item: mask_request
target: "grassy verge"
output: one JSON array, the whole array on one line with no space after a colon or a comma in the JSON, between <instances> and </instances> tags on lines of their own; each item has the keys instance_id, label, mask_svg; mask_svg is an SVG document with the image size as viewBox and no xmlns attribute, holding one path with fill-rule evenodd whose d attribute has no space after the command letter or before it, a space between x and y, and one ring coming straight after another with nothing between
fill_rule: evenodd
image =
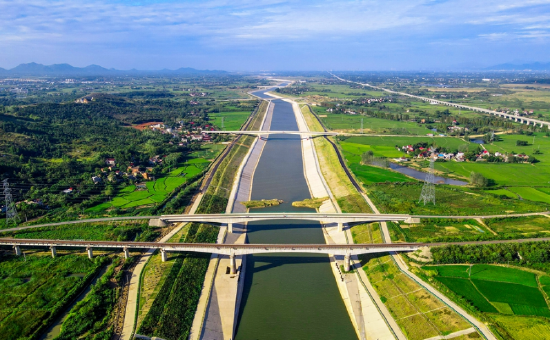
<instances>
[{"instance_id":1,"label":"grassy verge","mask_svg":"<svg viewBox=\"0 0 550 340\"><path fill-rule=\"evenodd\" d=\"M402 273L389 255L380 254L372 256L366 255L361 258L364 270L382 300L408 339L419 340L441 335L446 335L466 328L470 326L465 320L425 290L415 282ZM329 186L336 198L343 212L371 212L370 208L362 197L355 189L340 164L334 149L326 139L316 138L314 141L322 171ZM351 230L354 243L381 243L382 240L379 223L355 225ZM307 121L311 122L313 116L309 110L303 107L302 111ZM319 129L320 124L315 127Z\"/></svg>"},{"instance_id":2,"label":"grassy verge","mask_svg":"<svg viewBox=\"0 0 550 340\"><path fill-rule=\"evenodd\" d=\"M249 201L241 202L246 208L262 208L267 207L280 205L284 201L276 199L267 200L264 199L260 200L253 200Z\"/></svg>"},{"instance_id":3,"label":"grassy verge","mask_svg":"<svg viewBox=\"0 0 550 340\"><path fill-rule=\"evenodd\" d=\"M331 144L324 138L313 139L322 173L330 189L337 201L343 212L362 212L367 213L372 211L364 199L355 189L344 170L341 166L336 152ZM316 119L306 105L302 109L306 122L315 124ZM321 129L319 123L317 122L316 129Z\"/></svg>"}]
</instances>

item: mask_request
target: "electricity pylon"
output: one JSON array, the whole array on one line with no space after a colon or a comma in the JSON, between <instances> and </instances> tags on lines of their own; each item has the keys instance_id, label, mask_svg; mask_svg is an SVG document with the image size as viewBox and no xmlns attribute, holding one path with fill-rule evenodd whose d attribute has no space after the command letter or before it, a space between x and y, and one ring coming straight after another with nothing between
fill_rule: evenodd
<instances>
[{"instance_id":1,"label":"electricity pylon","mask_svg":"<svg viewBox=\"0 0 550 340\"><path fill-rule=\"evenodd\" d=\"M426 175L425 182L422 189L419 201L423 201L425 206L427 202L432 202L435 206L435 189L434 168L434 164L435 160L433 156L430 159L430 167L429 171Z\"/></svg>"},{"instance_id":2,"label":"electricity pylon","mask_svg":"<svg viewBox=\"0 0 550 340\"><path fill-rule=\"evenodd\" d=\"M6 180L3 180L3 193L5 198L6 220L6 226L8 226L12 220L16 226L19 219L16 209L15 203L13 202L10 188L9 187L8 179L4 179Z\"/></svg>"}]
</instances>

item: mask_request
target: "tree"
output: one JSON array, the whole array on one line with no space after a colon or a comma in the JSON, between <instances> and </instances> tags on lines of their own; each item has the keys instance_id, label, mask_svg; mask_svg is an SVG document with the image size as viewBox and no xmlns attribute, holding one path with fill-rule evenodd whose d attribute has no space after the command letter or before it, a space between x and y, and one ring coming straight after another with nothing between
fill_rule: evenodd
<instances>
[{"instance_id":1,"label":"tree","mask_svg":"<svg viewBox=\"0 0 550 340\"><path fill-rule=\"evenodd\" d=\"M370 164L372 161L374 157L373 151L372 150L368 150L368 151L362 154L361 159L361 163L364 164Z\"/></svg>"},{"instance_id":2,"label":"tree","mask_svg":"<svg viewBox=\"0 0 550 340\"><path fill-rule=\"evenodd\" d=\"M471 172L470 177L470 184L471 184L477 187L486 187L488 184L488 179L483 176L482 174L474 172Z\"/></svg>"}]
</instances>

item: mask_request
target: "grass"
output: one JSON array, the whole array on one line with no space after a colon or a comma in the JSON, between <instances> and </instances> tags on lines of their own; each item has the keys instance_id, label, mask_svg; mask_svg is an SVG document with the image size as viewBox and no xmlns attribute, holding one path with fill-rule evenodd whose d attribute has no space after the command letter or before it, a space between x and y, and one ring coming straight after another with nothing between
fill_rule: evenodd
<instances>
[{"instance_id":1,"label":"grass","mask_svg":"<svg viewBox=\"0 0 550 340\"><path fill-rule=\"evenodd\" d=\"M536 274L521 269L490 265L450 265L448 266L426 266L422 268L432 271L437 271L436 279L456 294L463 297L482 312L508 314L541 316L550 317L550 311L537 282Z\"/></svg>"},{"instance_id":2,"label":"grass","mask_svg":"<svg viewBox=\"0 0 550 340\"><path fill-rule=\"evenodd\" d=\"M320 208L323 203L328 200L329 200L329 197L324 197L320 198L316 198L306 199L302 201L298 201L292 202L292 206L297 207L306 207L314 209L316 209Z\"/></svg>"},{"instance_id":3,"label":"grass","mask_svg":"<svg viewBox=\"0 0 550 340\"><path fill-rule=\"evenodd\" d=\"M222 124L222 116L224 120L223 122L224 130L230 131L234 131L239 130L248 118L252 112L246 111L239 111L237 112L229 112L209 113L208 115L210 120L217 128L221 130Z\"/></svg>"},{"instance_id":4,"label":"grass","mask_svg":"<svg viewBox=\"0 0 550 340\"><path fill-rule=\"evenodd\" d=\"M511 187L507 189L518 195L523 199L528 199L526 200L548 203L550 203L550 195L544 192L540 191L535 188L529 187Z\"/></svg>"},{"instance_id":5,"label":"grass","mask_svg":"<svg viewBox=\"0 0 550 340\"><path fill-rule=\"evenodd\" d=\"M431 242L439 240L449 239L453 237L459 237L481 235L490 233L485 227L474 220L431 219L424 219L418 224L414 224L396 223L388 222L390 228L396 230L395 237L391 239L394 241L415 242Z\"/></svg>"},{"instance_id":6,"label":"grass","mask_svg":"<svg viewBox=\"0 0 550 340\"><path fill-rule=\"evenodd\" d=\"M284 201L276 199L267 200L264 199L260 200L254 200L241 202L245 207L249 209L252 208L261 208L280 205Z\"/></svg>"},{"instance_id":7,"label":"grass","mask_svg":"<svg viewBox=\"0 0 550 340\"><path fill-rule=\"evenodd\" d=\"M548 210L548 205L536 202L513 200L504 200L496 198L492 195L487 195L480 191L476 191L466 188L443 185L435 185L436 201L437 205L418 203L422 188L422 183L418 184L387 184L369 185L367 189L369 196L374 202L380 211L386 213L399 213L423 215L469 215L517 213L543 211Z\"/></svg>"},{"instance_id":8,"label":"grass","mask_svg":"<svg viewBox=\"0 0 550 340\"><path fill-rule=\"evenodd\" d=\"M539 233L543 232L545 233L550 232L550 218L543 216L527 216L529 217L502 218L486 219L485 222L492 230L501 235L504 235L514 233L522 234L526 235L530 233Z\"/></svg>"},{"instance_id":9,"label":"grass","mask_svg":"<svg viewBox=\"0 0 550 340\"><path fill-rule=\"evenodd\" d=\"M319 108L319 110L315 110L323 123L327 128L333 131L341 132L360 133L361 131L361 120L363 120L363 133L380 134L422 135L425 135L433 132L425 127L414 122L396 121L359 115L339 114L335 114L330 112L326 112L326 108Z\"/></svg>"},{"instance_id":10,"label":"grass","mask_svg":"<svg viewBox=\"0 0 550 340\"><path fill-rule=\"evenodd\" d=\"M336 152L330 143L325 138L314 138L314 144L317 152L320 168L325 180L343 212L362 212L366 213L373 212L359 192L358 193L340 164Z\"/></svg>"},{"instance_id":11,"label":"grass","mask_svg":"<svg viewBox=\"0 0 550 340\"><path fill-rule=\"evenodd\" d=\"M546 318L536 317L529 317L521 316L523 317L504 315L491 315L490 317L494 320L499 327L500 334L507 339L523 340L540 339L550 339L550 324Z\"/></svg>"},{"instance_id":12,"label":"grass","mask_svg":"<svg viewBox=\"0 0 550 340\"><path fill-rule=\"evenodd\" d=\"M0 264L0 271L2 278L0 282L0 293L3 298L0 304L0 333L4 339L14 339L29 338L40 329L44 332L46 326L54 320L48 319L50 315L60 313L71 301L87 281L100 267L102 259L98 258L92 261L85 256L77 255L65 255L52 259L50 254L46 253L26 254L26 256L4 256Z\"/></svg>"}]
</instances>

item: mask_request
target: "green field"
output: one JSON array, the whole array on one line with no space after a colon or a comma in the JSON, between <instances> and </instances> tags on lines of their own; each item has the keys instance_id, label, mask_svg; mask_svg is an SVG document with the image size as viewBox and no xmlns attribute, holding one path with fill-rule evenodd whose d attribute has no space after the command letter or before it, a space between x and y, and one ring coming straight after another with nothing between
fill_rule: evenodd
<instances>
[{"instance_id":1,"label":"green field","mask_svg":"<svg viewBox=\"0 0 550 340\"><path fill-rule=\"evenodd\" d=\"M485 234L490 235L490 233L485 227L474 220L458 220L436 219L424 219L418 224L409 224L388 222L388 225L393 232L392 236L393 241L416 242L431 242L439 240L449 240L455 237L476 236Z\"/></svg>"},{"instance_id":2,"label":"green field","mask_svg":"<svg viewBox=\"0 0 550 340\"><path fill-rule=\"evenodd\" d=\"M39 338L38 335L45 331L45 326L53 321L49 316L53 313L60 313L82 288L87 279L93 276L105 259L98 257L91 261L86 256L76 255L65 255L52 259L50 255L42 253L37 255L29 254L25 256L4 256L0 264L0 271L2 280L0 280L0 293L3 298L0 304L0 333L4 339L16 339L31 338Z\"/></svg>"},{"instance_id":3,"label":"green field","mask_svg":"<svg viewBox=\"0 0 550 340\"><path fill-rule=\"evenodd\" d=\"M145 182L147 189L137 189L135 185L129 185L120 189L116 196L109 202L102 203L87 210L91 212L97 212L105 210L112 207L123 208L121 209L146 205L150 205L162 202L166 197L178 187L201 172L209 164L209 160L200 159L192 159L173 170L165 176L152 181Z\"/></svg>"},{"instance_id":4,"label":"green field","mask_svg":"<svg viewBox=\"0 0 550 340\"><path fill-rule=\"evenodd\" d=\"M534 150L540 148L542 154L534 155L540 162L533 164L524 164L469 162L457 162L453 161L443 162L437 162L435 166L436 170L465 179L469 178L471 172L477 172L494 181L495 185L518 186L541 186L539 192L550 188L550 153L544 150L550 150L550 140L541 133L535 133L535 145L520 147L515 146L516 140L527 140L532 144L533 136L513 135L500 135L501 140L484 146L491 152L525 153L529 155L533 155ZM434 143L438 146L447 148L456 152L461 145L469 145L472 144L458 138L446 137L436 138L424 137L351 137L339 142L345 156L349 163L358 163L362 153L371 149L376 157L395 158L408 155L396 149L396 147L421 142ZM550 198L542 194L533 192L524 199L547 202Z\"/></svg>"},{"instance_id":5,"label":"green field","mask_svg":"<svg viewBox=\"0 0 550 340\"><path fill-rule=\"evenodd\" d=\"M93 241L134 241L138 236L140 240L149 239L157 235L150 226L149 228L147 223L139 222L121 222L117 221L112 223L87 223L36 228L18 231L13 233L13 237L17 238L36 239L88 240Z\"/></svg>"},{"instance_id":6,"label":"green field","mask_svg":"<svg viewBox=\"0 0 550 340\"><path fill-rule=\"evenodd\" d=\"M548 211L548 205L543 203L517 200L505 200L489 195L485 195L480 191L475 191L468 188L443 185L435 185L436 201L436 205L419 203L419 199L422 189L423 183L394 183L384 184L375 184L367 186L367 191L370 197L381 212L388 213L398 213L424 215L470 215L497 214L544 211Z\"/></svg>"},{"instance_id":7,"label":"green field","mask_svg":"<svg viewBox=\"0 0 550 340\"><path fill-rule=\"evenodd\" d=\"M520 269L489 265L450 265L448 266L426 266L422 268L431 271L437 271L435 278L446 286L456 294L465 298L482 312L550 317L550 311L543 294L537 283L537 275Z\"/></svg>"},{"instance_id":8,"label":"green field","mask_svg":"<svg viewBox=\"0 0 550 340\"><path fill-rule=\"evenodd\" d=\"M527 187L511 187L507 189L518 195L523 199L527 199L528 200L541 202L550 203L550 195L535 188Z\"/></svg>"},{"instance_id":9,"label":"green field","mask_svg":"<svg viewBox=\"0 0 550 340\"><path fill-rule=\"evenodd\" d=\"M363 133L382 134L420 135L425 135L433 132L424 126L414 122L397 121L359 115L341 114L335 114L330 112L326 112L326 108L314 107L314 110L317 114L322 122L329 130L351 132L360 132L361 126L361 120L363 120Z\"/></svg>"},{"instance_id":10,"label":"green field","mask_svg":"<svg viewBox=\"0 0 550 340\"><path fill-rule=\"evenodd\" d=\"M210 113L208 114L210 121L214 125L220 130L222 126L222 116L224 120L223 122L224 130L233 131L240 130L241 127L249 117L251 113L248 111L240 111L238 112L228 112Z\"/></svg>"},{"instance_id":11,"label":"green field","mask_svg":"<svg viewBox=\"0 0 550 340\"><path fill-rule=\"evenodd\" d=\"M485 222L491 229L500 235L510 234L514 233L526 235L530 233L550 233L550 218L543 216L529 216L527 217L497 218L491 219L486 219Z\"/></svg>"}]
</instances>

